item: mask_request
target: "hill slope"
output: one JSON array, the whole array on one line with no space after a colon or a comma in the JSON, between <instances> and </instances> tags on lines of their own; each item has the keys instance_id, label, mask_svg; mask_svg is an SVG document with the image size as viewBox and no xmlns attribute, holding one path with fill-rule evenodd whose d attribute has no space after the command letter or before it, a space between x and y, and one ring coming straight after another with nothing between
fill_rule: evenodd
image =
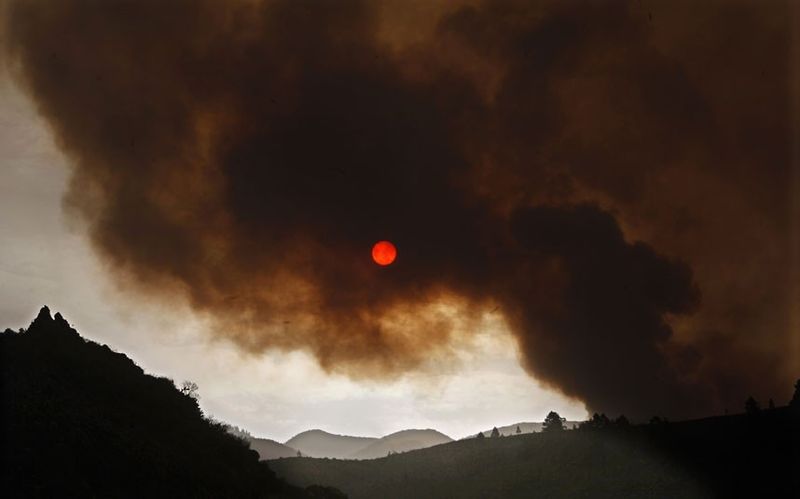
<instances>
[{"instance_id":1,"label":"hill slope","mask_svg":"<svg viewBox=\"0 0 800 499\"><path fill-rule=\"evenodd\" d=\"M260 460L268 460L289 457L296 457L298 450L270 439L251 437L248 439L250 443L250 448L258 452Z\"/></svg>"},{"instance_id":2,"label":"hill slope","mask_svg":"<svg viewBox=\"0 0 800 499\"><path fill-rule=\"evenodd\" d=\"M303 432L293 437L285 443L285 445L298 450L305 456L325 458L323 457L343 459L348 459L355 453L378 440L377 438L369 437L359 437L333 434L317 429Z\"/></svg>"},{"instance_id":3,"label":"hill slope","mask_svg":"<svg viewBox=\"0 0 800 499\"><path fill-rule=\"evenodd\" d=\"M628 498L771 497L792 497L800 485L800 418L788 409L775 409L755 418L735 416L696 421L615 429L567 431L551 433L522 434L515 438L468 439L375 460L347 461L294 458L270 462L277 474L296 483L319 483L337 487L354 499L379 497L389 499L413 498L418 499L446 497L473 498L497 497L508 498L545 497L570 498Z\"/></svg>"},{"instance_id":4,"label":"hill slope","mask_svg":"<svg viewBox=\"0 0 800 499\"><path fill-rule=\"evenodd\" d=\"M390 453L397 453L426 448L446 443L453 442L451 438L435 430L429 429L422 430L412 429L410 430L404 430L385 436L362 449L351 455L351 459L373 459L387 456Z\"/></svg>"},{"instance_id":5,"label":"hill slope","mask_svg":"<svg viewBox=\"0 0 800 499\"><path fill-rule=\"evenodd\" d=\"M58 313L53 319L45 306L26 332L0 332L0 359L2 367L2 489L5 497L312 497L337 497L334 492L318 489L307 492L281 481L245 442L230 435L222 425L204 418L195 399L178 391L170 380L147 375L127 357L108 348L82 339Z\"/></svg>"}]
</instances>

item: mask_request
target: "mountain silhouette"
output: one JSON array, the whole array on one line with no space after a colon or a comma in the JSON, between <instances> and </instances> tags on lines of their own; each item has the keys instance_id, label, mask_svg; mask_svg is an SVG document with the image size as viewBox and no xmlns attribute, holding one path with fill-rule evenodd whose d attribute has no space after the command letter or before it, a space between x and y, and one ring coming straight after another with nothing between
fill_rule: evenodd
<instances>
[{"instance_id":1,"label":"mountain silhouette","mask_svg":"<svg viewBox=\"0 0 800 499\"><path fill-rule=\"evenodd\" d=\"M454 441L451 438L438 431L430 429L419 430L415 429L399 431L383 437L355 453L350 457L353 459L373 459L387 456L390 453L400 453L430 447Z\"/></svg>"},{"instance_id":2,"label":"mountain silhouette","mask_svg":"<svg viewBox=\"0 0 800 499\"><path fill-rule=\"evenodd\" d=\"M318 429L314 429L299 433L284 443L285 445L298 450L305 456L324 458L328 458L349 459L354 454L379 439L372 437L358 437L334 434Z\"/></svg>"},{"instance_id":3,"label":"mountain silhouette","mask_svg":"<svg viewBox=\"0 0 800 499\"><path fill-rule=\"evenodd\" d=\"M372 437L360 437L334 434L318 429L302 432L288 440L284 445L301 452L303 456L321 458L346 459L372 459L386 456L390 453L405 452L429 447L453 441L450 437L432 429L414 429L402 430L380 438ZM295 457L296 453L286 457Z\"/></svg>"},{"instance_id":4,"label":"mountain silhouette","mask_svg":"<svg viewBox=\"0 0 800 499\"><path fill-rule=\"evenodd\" d=\"M48 308L44 306L28 330L0 332L0 359L2 363L2 488L4 497L191 497L203 498L318 497L344 497L335 490L312 486L304 490L277 478L264 461L259 461L257 452L248 448L247 442L228 433L224 425L205 418L191 393L181 393L169 379L147 375L125 355L113 351L107 346L84 340L59 313L52 317Z\"/></svg>"}]
</instances>

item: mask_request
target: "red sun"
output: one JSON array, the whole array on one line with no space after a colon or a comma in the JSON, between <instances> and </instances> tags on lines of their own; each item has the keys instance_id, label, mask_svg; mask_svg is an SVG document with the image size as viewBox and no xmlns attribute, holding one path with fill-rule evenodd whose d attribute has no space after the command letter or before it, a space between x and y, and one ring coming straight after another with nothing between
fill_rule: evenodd
<instances>
[{"instance_id":1,"label":"red sun","mask_svg":"<svg viewBox=\"0 0 800 499\"><path fill-rule=\"evenodd\" d=\"M397 254L396 248L390 241L379 241L372 247L372 257L376 264L383 266L389 265L395 261Z\"/></svg>"}]
</instances>

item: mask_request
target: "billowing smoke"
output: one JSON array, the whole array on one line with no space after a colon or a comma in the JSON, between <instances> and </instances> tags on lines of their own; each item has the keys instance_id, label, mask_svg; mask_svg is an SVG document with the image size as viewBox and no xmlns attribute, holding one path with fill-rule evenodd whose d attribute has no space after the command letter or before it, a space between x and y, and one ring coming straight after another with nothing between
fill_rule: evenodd
<instances>
[{"instance_id":1,"label":"billowing smoke","mask_svg":"<svg viewBox=\"0 0 800 499\"><path fill-rule=\"evenodd\" d=\"M10 1L4 14L7 59L75 165L66 207L89 222L95 247L125 282L157 295L179 296L218 322L215 332L251 351L301 348L312 352L324 368L357 376L391 376L406 372L464 340L474 319L491 307L502 313L519 342L523 364L533 375L598 410L637 417L694 414L738 405L745 394L781 397L799 366L792 341L793 287L791 149L790 6L776 2L677 3L673 2L449 2L173 1ZM400 249L397 263L382 269L369 260L371 244L388 238Z\"/></svg>"},{"instance_id":2,"label":"billowing smoke","mask_svg":"<svg viewBox=\"0 0 800 499\"><path fill-rule=\"evenodd\" d=\"M702 404L696 387L689 389L676 379L676 374L666 362L661 348L673 333L665 320L666 315L692 312L700 297L693 283L690 269L684 264L661 257L643 243L628 244L612 215L590 206L580 206L573 208L536 207L518 210L512 219L511 229L524 253L514 266L522 269L529 260L549 259L557 284L540 288L551 279L523 274L506 285L503 302L512 307L515 330L526 332L519 338L528 368L557 384L567 393L582 397L589 407L611 407L629 414L639 414L641 406L667 414L675 405ZM597 383L591 373L596 373L603 378L603 383ZM542 299L543 292L551 295L549 299Z\"/></svg>"}]
</instances>

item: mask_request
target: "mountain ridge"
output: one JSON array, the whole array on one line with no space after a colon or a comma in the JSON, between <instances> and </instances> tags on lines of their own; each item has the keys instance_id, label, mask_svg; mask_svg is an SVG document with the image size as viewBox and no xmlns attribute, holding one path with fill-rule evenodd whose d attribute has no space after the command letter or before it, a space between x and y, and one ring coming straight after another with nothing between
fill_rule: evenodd
<instances>
[{"instance_id":1,"label":"mountain ridge","mask_svg":"<svg viewBox=\"0 0 800 499\"><path fill-rule=\"evenodd\" d=\"M295 450L294 455L281 457L295 457L297 450L304 456L320 458L345 459L371 459L385 456L390 453L405 452L441 444L453 441L452 438L443 433L431 428L413 429L400 430L380 437L368 437L336 434L319 429L312 429L301 432L287 440L281 445ZM265 448L264 456L268 454ZM261 459L270 459L265 456ZM257 439L251 438L251 442Z\"/></svg>"},{"instance_id":2,"label":"mountain ridge","mask_svg":"<svg viewBox=\"0 0 800 499\"><path fill-rule=\"evenodd\" d=\"M446 443L453 442L452 438L434 429L405 429L385 436L376 441L352 455L352 459L372 459L386 456L394 453L398 453L427 448Z\"/></svg>"},{"instance_id":3,"label":"mountain ridge","mask_svg":"<svg viewBox=\"0 0 800 499\"><path fill-rule=\"evenodd\" d=\"M313 429L302 432L287 440L284 444L299 451L305 456L322 458L326 457L330 458L345 459L370 443L378 440L378 438L372 437L360 437L345 435L334 434L320 429Z\"/></svg>"}]
</instances>

